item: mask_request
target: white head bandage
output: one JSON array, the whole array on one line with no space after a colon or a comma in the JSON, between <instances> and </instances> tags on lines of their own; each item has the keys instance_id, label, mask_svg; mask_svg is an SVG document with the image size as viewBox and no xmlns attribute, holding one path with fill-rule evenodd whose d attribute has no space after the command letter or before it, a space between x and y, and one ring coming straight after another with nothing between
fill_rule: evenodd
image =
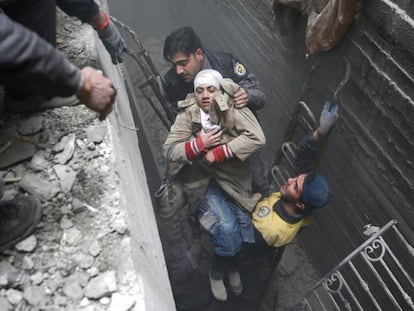
<instances>
[{"instance_id":1,"label":"white head bandage","mask_svg":"<svg viewBox=\"0 0 414 311\"><path fill-rule=\"evenodd\" d=\"M221 82L223 79L222 75L217 71L212 69L205 69L201 71L195 76L194 83L194 91L195 91L197 87L203 84L205 84L209 86L213 86L217 88L218 91L220 88Z\"/></svg>"}]
</instances>

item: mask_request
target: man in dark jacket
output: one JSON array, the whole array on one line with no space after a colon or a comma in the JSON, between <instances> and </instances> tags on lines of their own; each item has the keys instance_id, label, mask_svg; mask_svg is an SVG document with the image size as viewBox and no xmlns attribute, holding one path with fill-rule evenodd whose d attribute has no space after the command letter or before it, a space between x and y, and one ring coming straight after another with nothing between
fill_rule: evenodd
<instances>
[{"instance_id":1,"label":"man in dark jacket","mask_svg":"<svg viewBox=\"0 0 414 311\"><path fill-rule=\"evenodd\" d=\"M0 0L0 84L5 87L6 95L6 108L14 112L31 112L43 107L60 106L62 101L59 97L68 97L74 95L84 104L90 108L104 113L102 117L109 113L112 106L113 99L106 102L102 97L97 104L95 100L96 95L105 96L105 89L111 97L115 92L112 85L109 89L110 81L104 79L101 72L89 67L80 70L68 61L55 49L56 41L56 4L69 15L78 17L81 21L91 24L97 32L103 43L110 54L114 64L122 60L122 55L125 50L126 46L117 29L110 21L107 13L100 10L96 3L92 0L49 0L45 1L27 0ZM94 92L95 96L91 97L89 92Z\"/></svg>"},{"instance_id":2,"label":"man in dark jacket","mask_svg":"<svg viewBox=\"0 0 414 311\"><path fill-rule=\"evenodd\" d=\"M232 55L228 53L214 52L203 48L201 41L192 28L188 27L184 27L174 31L165 38L164 45L164 49L163 54L165 59L174 66L164 76L164 85L169 107L167 114L169 119L173 124L177 114L180 110L177 104L178 101L185 99L186 95L193 92L193 81L196 74L203 69L213 69L219 71L224 78L229 78L239 85L240 89L234 94L235 108L242 108L246 106L257 116L256 112L264 107L265 103L265 95L255 75L251 73L243 63ZM253 191L262 193L266 196L269 192L269 182L263 177L266 176L263 161L260 153L257 152L252 155L253 175Z\"/></svg>"},{"instance_id":3,"label":"man in dark jacket","mask_svg":"<svg viewBox=\"0 0 414 311\"><path fill-rule=\"evenodd\" d=\"M111 24L108 15L99 9L95 2L91 0L58 1L50 0L45 1L31 0L0 0L0 84L4 86L6 91L6 96L13 97L22 105L31 106L21 109L27 111L41 108L45 100L57 96L65 97L74 96L84 105L100 114L100 119L105 119L112 109L115 100L116 92L115 87L109 79L103 76L102 72L91 67L86 67L81 70L64 58L62 54L55 49L56 21L56 3L70 15L79 17L81 21L90 23L96 30L111 56L113 63L121 62L125 44L115 27ZM25 196L9 201L0 201L0 251L15 244L32 233L40 220L42 213L42 208L39 200L32 196ZM0 177L0 198L3 190L3 181ZM36 103L32 105L35 97Z\"/></svg>"}]
</instances>

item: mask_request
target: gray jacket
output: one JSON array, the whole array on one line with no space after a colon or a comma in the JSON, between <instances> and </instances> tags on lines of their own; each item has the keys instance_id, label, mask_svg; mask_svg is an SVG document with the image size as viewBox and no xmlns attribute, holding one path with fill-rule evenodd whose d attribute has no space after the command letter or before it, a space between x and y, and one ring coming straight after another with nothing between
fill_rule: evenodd
<instances>
[{"instance_id":1,"label":"gray jacket","mask_svg":"<svg viewBox=\"0 0 414 311\"><path fill-rule=\"evenodd\" d=\"M81 77L80 70L74 65L67 61L63 55L51 45L34 33L9 19L0 8L0 84L13 86L26 91L35 93L50 97L55 96L69 96L75 94L80 85Z\"/></svg>"}]
</instances>

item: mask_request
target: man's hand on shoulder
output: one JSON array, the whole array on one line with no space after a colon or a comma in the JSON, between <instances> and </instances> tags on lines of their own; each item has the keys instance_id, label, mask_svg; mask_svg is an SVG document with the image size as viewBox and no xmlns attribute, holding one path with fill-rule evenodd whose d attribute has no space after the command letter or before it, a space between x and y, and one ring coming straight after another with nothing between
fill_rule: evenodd
<instances>
[{"instance_id":1,"label":"man's hand on shoulder","mask_svg":"<svg viewBox=\"0 0 414 311\"><path fill-rule=\"evenodd\" d=\"M240 109L246 106L247 106L249 97L247 92L244 88L240 87L238 91L234 93L233 98L235 102L235 107L238 109Z\"/></svg>"}]
</instances>

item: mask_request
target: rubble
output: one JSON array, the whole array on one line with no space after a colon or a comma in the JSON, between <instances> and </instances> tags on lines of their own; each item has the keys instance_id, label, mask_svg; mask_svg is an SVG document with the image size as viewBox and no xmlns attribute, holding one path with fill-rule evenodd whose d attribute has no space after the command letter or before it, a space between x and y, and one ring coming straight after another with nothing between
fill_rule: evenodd
<instances>
[{"instance_id":1,"label":"rubble","mask_svg":"<svg viewBox=\"0 0 414 311\"><path fill-rule=\"evenodd\" d=\"M5 178L6 183L2 200L33 193L41 198L43 207L42 218L33 235L11 248L0 253L0 310L144 310L143 295L130 256L129 230L125 218L125 212L119 205L119 184L107 122L100 122L96 115L83 106L55 108L30 115L3 115L1 121L0 172ZM69 59L81 65L95 64L96 60L91 45L93 32L89 27L60 14L59 18L64 20L58 30L58 45L69 55ZM77 42L80 52L73 48L73 42ZM119 259L120 251L123 258Z\"/></svg>"}]
</instances>

